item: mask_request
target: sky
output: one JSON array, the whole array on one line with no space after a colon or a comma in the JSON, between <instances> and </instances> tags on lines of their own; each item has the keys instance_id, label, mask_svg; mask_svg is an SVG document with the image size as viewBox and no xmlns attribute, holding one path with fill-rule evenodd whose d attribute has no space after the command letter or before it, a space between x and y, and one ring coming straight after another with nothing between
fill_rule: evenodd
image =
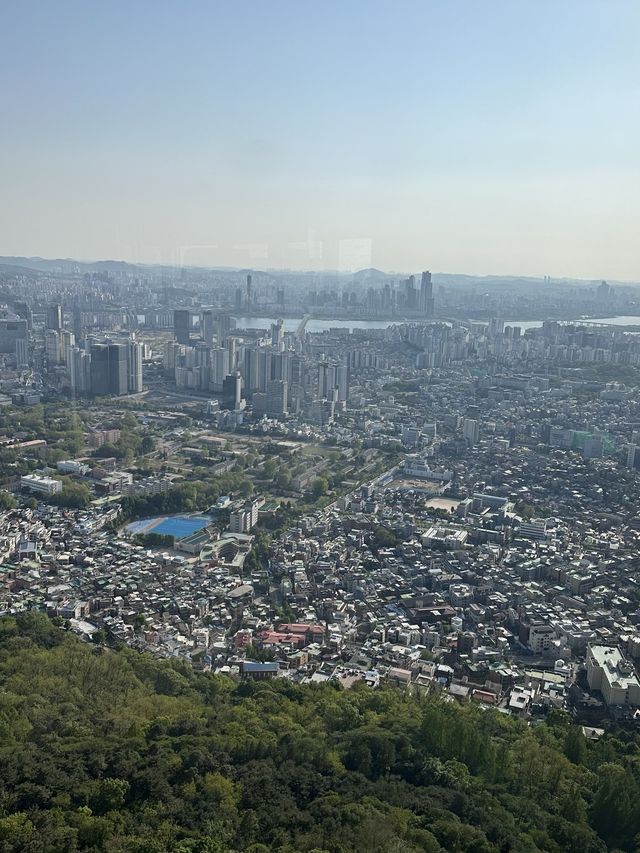
<instances>
[{"instance_id":1,"label":"sky","mask_svg":"<svg viewBox=\"0 0 640 853\"><path fill-rule=\"evenodd\" d=\"M189 265L228 265L252 268L430 270L476 274L523 274L640 281L640 4L635 0L366 0L233 0L58 2L3 3L0 74L0 254Z\"/></svg>"}]
</instances>

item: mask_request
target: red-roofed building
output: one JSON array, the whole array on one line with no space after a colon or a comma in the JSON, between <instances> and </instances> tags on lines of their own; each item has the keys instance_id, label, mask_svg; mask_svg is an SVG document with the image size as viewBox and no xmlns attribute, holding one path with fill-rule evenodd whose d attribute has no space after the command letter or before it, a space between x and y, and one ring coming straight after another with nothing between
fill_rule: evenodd
<instances>
[{"instance_id":1,"label":"red-roofed building","mask_svg":"<svg viewBox=\"0 0 640 853\"><path fill-rule=\"evenodd\" d=\"M305 643L318 642L322 642L326 632L324 625L301 623L285 623L278 626L278 631L305 637Z\"/></svg>"},{"instance_id":2,"label":"red-roofed building","mask_svg":"<svg viewBox=\"0 0 640 853\"><path fill-rule=\"evenodd\" d=\"M273 645L291 645L300 648L306 644L306 639L304 635L280 631L264 631L259 635L262 646Z\"/></svg>"}]
</instances>

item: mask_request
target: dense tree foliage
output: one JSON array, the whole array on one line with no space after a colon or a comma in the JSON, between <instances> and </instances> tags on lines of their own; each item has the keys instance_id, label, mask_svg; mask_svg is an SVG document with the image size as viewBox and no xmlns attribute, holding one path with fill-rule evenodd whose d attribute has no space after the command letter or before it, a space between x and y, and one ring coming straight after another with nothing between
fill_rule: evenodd
<instances>
[{"instance_id":1,"label":"dense tree foliage","mask_svg":"<svg viewBox=\"0 0 640 853\"><path fill-rule=\"evenodd\" d=\"M116 651L86 645L38 614L0 619L0 853L98 851L109 853L181 853L347 851L506 853L601 853L608 849L635 850L640 824L640 752L635 737L587 743L562 713L551 714L547 723L532 727L499 713L448 703L435 696L413 698L398 690L341 689L328 685L301 687L284 680L240 683L196 672L179 661L159 661L126 649Z\"/></svg>"},{"instance_id":2,"label":"dense tree foliage","mask_svg":"<svg viewBox=\"0 0 640 853\"><path fill-rule=\"evenodd\" d=\"M91 493L88 487L83 483L78 482L69 477L62 477L62 491L48 498L49 503L57 506L76 509L82 509L89 505L91 501Z\"/></svg>"},{"instance_id":3,"label":"dense tree foliage","mask_svg":"<svg viewBox=\"0 0 640 853\"><path fill-rule=\"evenodd\" d=\"M311 493L314 500L318 499L327 493L328 489L328 482L326 478L322 477L316 477L313 481L311 487Z\"/></svg>"},{"instance_id":4,"label":"dense tree foliage","mask_svg":"<svg viewBox=\"0 0 640 853\"><path fill-rule=\"evenodd\" d=\"M233 471L205 480L193 480L178 483L165 493L142 496L125 496L119 502L122 509L122 516L126 519L208 509L220 496L243 492L243 485L248 482L241 471Z\"/></svg>"},{"instance_id":5,"label":"dense tree foliage","mask_svg":"<svg viewBox=\"0 0 640 853\"><path fill-rule=\"evenodd\" d=\"M17 506L17 502L14 496L9 492L4 490L0 490L0 510L9 510L13 509Z\"/></svg>"},{"instance_id":6,"label":"dense tree foliage","mask_svg":"<svg viewBox=\"0 0 640 853\"><path fill-rule=\"evenodd\" d=\"M398 539L396 535L386 527L379 526L373 531L372 538L372 545L375 551L381 548L386 548L395 547L398 543Z\"/></svg>"}]
</instances>

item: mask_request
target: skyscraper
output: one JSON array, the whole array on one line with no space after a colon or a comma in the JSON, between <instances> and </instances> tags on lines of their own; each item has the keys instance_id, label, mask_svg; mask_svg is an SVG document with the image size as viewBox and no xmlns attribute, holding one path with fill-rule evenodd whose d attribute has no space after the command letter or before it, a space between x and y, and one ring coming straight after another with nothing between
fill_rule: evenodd
<instances>
[{"instance_id":1,"label":"skyscraper","mask_svg":"<svg viewBox=\"0 0 640 853\"><path fill-rule=\"evenodd\" d=\"M72 347L70 357L70 375L72 391L74 395L80 395L89 394L91 382L90 367L91 359L89 354L83 349L76 347Z\"/></svg>"},{"instance_id":2,"label":"skyscraper","mask_svg":"<svg viewBox=\"0 0 640 853\"><path fill-rule=\"evenodd\" d=\"M140 393L143 389L143 344L131 339L127 344L127 389L129 393Z\"/></svg>"},{"instance_id":3,"label":"skyscraper","mask_svg":"<svg viewBox=\"0 0 640 853\"><path fill-rule=\"evenodd\" d=\"M223 385L225 378L229 373L229 357L228 350L224 347L217 347L212 349L211 354L211 368L210 379L211 389L216 393L222 393L223 389Z\"/></svg>"},{"instance_id":4,"label":"skyscraper","mask_svg":"<svg viewBox=\"0 0 640 853\"><path fill-rule=\"evenodd\" d=\"M239 372L234 372L225 377L223 384L223 407L234 410L239 408L241 400L242 380Z\"/></svg>"},{"instance_id":5,"label":"skyscraper","mask_svg":"<svg viewBox=\"0 0 640 853\"><path fill-rule=\"evenodd\" d=\"M250 395L259 388L258 377L258 351L256 347L245 347L243 353L242 372L246 394Z\"/></svg>"},{"instance_id":6,"label":"skyscraper","mask_svg":"<svg viewBox=\"0 0 640 853\"><path fill-rule=\"evenodd\" d=\"M278 349L282 349L284 334L284 324L282 319L278 319L278 321L271 325L271 341L272 345Z\"/></svg>"},{"instance_id":7,"label":"skyscraper","mask_svg":"<svg viewBox=\"0 0 640 853\"><path fill-rule=\"evenodd\" d=\"M58 331L62 329L62 308L60 304L56 303L52 303L47 307L46 324L47 329Z\"/></svg>"},{"instance_id":8,"label":"skyscraper","mask_svg":"<svg viewBox=\"0 0 640 853\"><path fill-rule=\"evenodd\" d=\"M219 346L223 345L231 330L235 325L235 321L227 314L219 314L217 321L217 342Z\"/></svg>"},{"instance_id":9,"label":"skyscraper","mask_svg":"<svg viewBox=\"0 0 640 853\"><path fill-rule=\"evenodd\" d=\"M176 359L181 350L181 345L175 341L171 340L165 342L163 356L163 368L168 374L173 375L175 370L176 363Z\"/></svg>"},{"instance_id":10,"label":"skyscraper","mask_svg":"<svg viewBox=\"0 0 640 853\"><path fill-rule=\"evenodd\" d=\"M91 386L91 392L94 396L125 395L128 387L127 354L127 348L126 344L102 343L94 343L91 347L91 364L90 368Z\"/></svg>"},{"instance_id":11,"label":"skyscraper","mask_svg":"<svg viewBox=\"0 0 640 853\"><path fill-rule=\"evenodd\" d=\"M189 346L190 340L191 318L190 309L175 309L173 313L174 323L174 335L178 343Z\"/></svg>"},{"instance_id":12,"label":"skyscraper","mask_svg":"<svg viewBox=\"0 0 640 853\"><path fill-rule=\"evenodd\" d=\"M233 337L229 337L227 341L227 348L229 356L229 367L230 371L234 371L236 367L237 355L237 340Z\"/></svg>"},{"instance_id":13,"label":"skyscraper","mask_svg":"<svg viewBox=\"0 0 640 853\"><path fill-rule=\"evenodd\" d=\"M74 333L66 329L62 329L59 333L59 337L60 361L69 366L69 361L68 350L75 346L75 338Z\"/></svg>"},{"instance_id":14,"label":"skyscraper","mask_svg":"<svg viewBox=\"0 0 640 853\"><path fill-rule=\"evenodd\" d=\"M410 310L416 309L416 303L415 276L412 275L405 280L405 307Z\"/></svg>"},{"instance_id":15,"label":"skyscraper","mask_svg":"<svg viewBox=\"0 0 640 853\"><path fill-rule=\"evenodd\" d=\"M272 358L272 353L270 349L264 348L260 348L258 351L258 366L257 387L260 392L266 393L268 383L272 378L272 368L271 364Z\"/></svg>"},{"instance_id":16,"label":"skyscraper","mask_svg":"<svg viewBox=\"0 0 640 853\"><path fill-rule=\"evenodd\" d=\"M336 368L335 376L336 386L338 390L338 401L345 402L349 399L350 370L348 365L341 365Z\"/></svg>"},{"instance_id":17,"label":"skyscraper","mask_svg":"<svg viewBox=\"0 0 640 853\"><path fill-rule=\"evenodd\" d=\"M45 351L47 362L50 367L59 364L62 360L61 340L60 333L53 329L48 329L45 334Z\"/></svg>"},{"instance_id":18,"label":"skyscraper","mask_svg":"<svg viewBox=\"0 0 640 853\"><path fill-rule=\"evenodd\" d=\"M423 271L421 279L420 302L420 311L423 316L429 318L433 317L434 309L433 288L431 274L429 271Z\"/></svg>"},{"instance_id":19,"label":"skyscraper","mask_svg":"<svg viewBox=\"0 0 640 853\"><path fill-rule=\"evenodd\" d=\"M28 327L27 320L14 316L0 318L0 352L7 353L12 353L16 351L16 345L17 341L28 341Z\"/></svg>"},{"instance_id":20,"label":"skyscraper","mask_svg":"<svg viewBox=\"0 0 640 853\"><path fill-rule=\"evenodd\" d=\"M15 343L16 345L16 363L18 368L28 367L30 358L29 347L29 343L27 339L22 339L18 338Z\"/></svg>"},{"instance_id":21,"label":"skyscraper","mask_svg":"<svg viewBox=\"0 0 640 853\"><path fill-rule=\"evenodd\" d=\"M267 384L266 401L266 414L278 417L287 413L288 407L288 387L286 382L282 380L272 380Z\"/></svg>"},{"instance_id":22,"label":"skyscraper","mask_svg":"<svg viewBox=\"0 0 640 853\"><path fill-rule=\"evenodd\" d=\"M201 336L203 340L209 347L213 347L214 329L214 313L210 310L205 310L201 312L200 325Z\"/></svg>"},{"instance_id":23,"label":"skyscraper","mask_svg":"<svg viewBox=\"0 0 640 853\"><path fill-rule=\"evenodd\" d=\"M322 399L327 397L328 390L331 384L332 380L330 373L330 365L326 362L321 362L318 367L318 397Z\"/></svg>"}]
</instances>

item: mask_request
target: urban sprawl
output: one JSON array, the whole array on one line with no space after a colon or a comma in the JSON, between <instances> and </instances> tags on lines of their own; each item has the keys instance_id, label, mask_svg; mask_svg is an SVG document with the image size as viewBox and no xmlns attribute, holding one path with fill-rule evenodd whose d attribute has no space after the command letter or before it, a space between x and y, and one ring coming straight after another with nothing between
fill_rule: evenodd
<instances>
[{"instance_id":1,"label":"urban sprawl","mask_svg":"<svg viewBox=\"0 0 640 853\"><path fill-rule=\"evenodd\" d=\"M129 645L155 656L183 658L199 669L255 679L284 678L303 683L390 685L412 692L436 691L530 719L564 708L595 738L611 719L636 726L640 707L640 559L640 344L637 288L604 283L459 280L425 273L397 278L370 270L354 275L146 269L114 264L88 270L68 262L46 268L0 267L0 612L10 614L36 608L93 643Z\"/></svg>"}]
</instances>

